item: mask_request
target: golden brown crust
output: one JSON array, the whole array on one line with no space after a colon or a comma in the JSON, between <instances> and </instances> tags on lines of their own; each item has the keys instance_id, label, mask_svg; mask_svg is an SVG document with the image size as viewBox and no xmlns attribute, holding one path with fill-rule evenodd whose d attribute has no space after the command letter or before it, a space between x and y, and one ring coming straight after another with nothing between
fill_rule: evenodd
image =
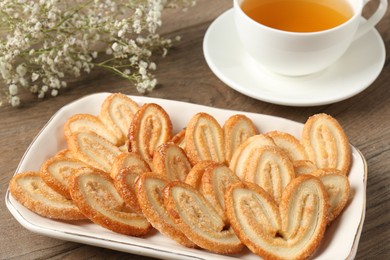
<instances>
[{"instance_id":1,"label":"golden brown crust","mask_svg":"<svg viewBox=\"0 0 390 260\"><path fill-rule=\"evenodd\" d=\"M186 128L184 128L172 137L171 141L183 149L185 149L185 136Z\"/></svg>"},{"instance_id":2,"label":"golden brown crust","mask_svg":"<svg viewBox=\"0 0 390 260\"><path fill-rule=\"evenodd\" d=\"M276 146L263 146L259 148L253 149L252 154L248 160L243 160L240 162L244 165L236 165L244 170L241 172L243 180L257 184L267 191L276 202L279 203L284 189L295 176L293 165L288 156L282 149Z\"/></svg>"},{"instance_id":3,"label":"golden brown crust","mask_svg":"<svg viewBox=\"0 0 390 260\"><path fill-rule=\"evenodd\" d=\"M319 245L323 237L327 223L327 207L328 200L325 188L319 179L313 176L307 175L302 175L291 181L284 191L279 208L270 195L257 185L248 183L236 183L231 186L226 193L225 200L228 218L237 235L250 250L256 254L266 259L305 259L311 255Z\"/></svg>"},{"instance_id":4,"label":"golden brown crust","mask_svg":"<svg viewBox=\"0 0 390 260\"><path fill-rule=\"evenodd\" d=\"M86 216L95 223L101 226L118 233L135 236L142 236L148 233L151 229L151 225L142 214L134 213L124 202L117 192L111 179L105 172L90 168L81 168L72 175L69 182L70 193L73 199L85 216Z\"/></svg>"},{"instance_id":5,"label":"golden brown crust","mask_svg":"<svg viewBox=\"0 0 390 260\"><path fill-rule=\"evenodd\" d=\"M205 160L207 161L201 161L194 165L191 169L189 173L187 174L185 182L186 183L192 186L201 192L202 192L202 184L201 180L206 168L212 165L218 165L218 163L213 161Z\"/></svg>"},{"instance_id":6,"label":"golden brown crust","mask_svg":"<svg viewBox=\"0 0 390 260\"><path fill-rule=\"evenodd\" d=\"M136 180L135 188L137 197L141 208L143 213L148 220L152 225L155 228L165 235L182 245L188 247L193 248L197 246L185 236L176 225L167 212L165 206L163 202L162 191L168 182L166 178L157 175L151 172L145 172L139 176Z\"/></svg>"},{"instance_id":7,"label":"golden brown crust","mask_svg":"<svg viewBox=\"0 0 390 260\"><path fill-rule=\"evenodd\" d=\"M120 143L117 138L112 131L107 128L99 118L93 115L89 114L76 114L68 118L64 126L64 133L67 140L72 134L80 132L92 132L96 134L110 142L115 145L119 145Z\"/></svg>"},{"instance_id":8,"label":"golden brown crust","mask_svg":"<svg viewBox=\"0 0 390 260\"><path fill-rule=\"evenodd\" d=\"M227 188L234 183L242 181L224 164L216 163L207 167L204 172L201 179L201 184L202 188L200 190L204 196L214 207L223 219L225 223L229 223L228 222L225 212L224 194L225 194Z\"/></svg>"},{"instance_id":9,"label":"golden brown crust","mask_svg":"<svg viewBox=\"0 0 390 260\"><path fill-rule=\"evenodd\" d=\"M230 161L232 156L234 152L239 146L242 143L247 139L252 136L258 134L258 131L252 120L246 116L241 114L237 114L228 118L225 122L223 126L225 146L225 153L226 161Z\"/></svg>"},{"instance_id":10,"label":"golden brown crust","mask_svg":"<svg viewBox=\"0 0 390 260\"><path fill-rule=\"evenodd\" d=\"M129 151L139 153L144 160L151 165L154 151L158 146L171 140L172 136L172 124L169 116L163 108L157 104L153 103L149 103L143 105L134 116L130 125L128 137L129 141Z\"/></svg>"},{"instance_id":11,"label":"golden brown crust","mask_svg":"<svg viewBox=\"0 0 390 260\"><path fill-rule=\"evenodd\" d=\"M203 112L201 112L194 115L190 120L187 125L185 136L185 150L188 157L192 165L194 165L200 161L205 160L210 160L224 163L225 159L224 150L225 152L224 143L224 139L223 130L216 119L212 116Z\"/></svg>"},{"instance_id":12,"label":"golden brown crust","mask_svg":"<svg viewBox=\"0 0 390 260\"><path fill-rule=\"evenodd\" d=\"M209 251L221 254L231 254L238 253L243 249L243 245L231 228L226 228L225 223L214 208L201 193L191 186L185 183L176 181L177 182L170 182L164 189L164 202L168 212L175 222L175 223L184 234L197 245Z\"/></svg>"},{"instance_id":13,"label":"golden brown crust","mask_svg":"<svg viewBox=\"0 0 390 260\"><path fill-rule=\"evenodd\" d=\"M350 196L350 184L347 176L343 175L340 170L327 168L325 169L320 169L315 171L310 174L317 177L321 180L325 187L329 198L329 206L328 223L330 223L338 217L347 204L349 200Z\"/></svg>"},{"instance_id":14,"label":"golden brown crust","mask_svg":"<svg viewBox=\"0 0 390 260\"><path fill-rule=\"evenodd\" d=\"M70 150L66 148L64 149L63 149L59 151L55 154L55 156L66 157L70 158L74 158Z\"/></svg>"},{"instance_id":15,"label":"golden brown crust","mask_svg":"<svg viewBox=\"0 0 390 260\"><path fill-rule=\"evenodd\" d=\"M311 161L309 160L298 160L293 162L295 174L297 176L304 174L309 174L317 169L316 165Z\"/></svg>"},{"instance_id":16,"label":"golden brown crust","mask_svg":"<svg viewBox=\"0 0 390 260\"><path fill-rule=\"evenodd\" d=\"M119 141L119 145L124 144L127 139L128 130L131 122L134 115L138 110L139 106L136 102L126 95L119 93L114 93L107 97L102 104L99 117L106 127L110 129L115 135Z\"/></svg>"},{"instance_id":17,"label":"golden brown crust","mask_svg":"<svg viewBox=\"0 0 390 260\"><path fill-rule=\"evenodd\" d=\"M255 154L257 149L266 146L276 146L272 139L268 136L264 134L259 134L253 136L249 138L245 141L237 148L233 154L232 158L229 165L230 169L241 179L245 178L244 177L244 173L246 164L245 162L249 162L254 154Z\"/></svg>"},{"instance_id":18,"label":"golden brown crust","mask_svg":"<svg viewBox=\"0 0 390 260\"><path fill-rule=\"evenodd\" d=\"M184 150L177 145L171 142L169 142L161 145L155 150L153 158L153 170L155 173L165 177L166 178L171 181L177 180L184 181L188 173L191 169L191 165L186 154Z\"/></svg>"},{"instance_id":19,"label":"golden brown crust","mask_svg":"<svg viewBox=\"0 0 390 260\"><path fill-rule=\"evenodd\" d=\"M68 146L75 158L76 158L89 165L93 167L105 171L108 175L111 170L115 157L119 155L121 152L118 147L117 147L105 139L93 132L78 132L70 135L68 139Z\"/></svg>"},{"instance_id":20,"label":"golden brown crust","mask_svg":"<svg viewBox=\"0 0 390 260\"><path fill-rule=\"evenodd\" d=\"M68 181L71 174L73 170L83 167L86 167L87 165L79 160L62 156L55 156L45 161L41 167L40 174L43 181L50 187L54 190L59 193L66 198L71 199L69 192L68 185Z\"/></svg>"},{"instance_id":21,"label":"golden brown crust","mask_svg":"<svg viewBox=\"0 0 390 260\"><path fill-rule=\"evenodd\" d=\"M148 165L139 154L131 152L123 152L114 158L110 175L115 180L115 176L125 169L126 169L126 171L130 171L139 174L143 173L141 172L151 171L149 164Z\"/></svg>"},{"instance_id":22,"label":"golden brown crust","mask_svg":"<svg viewBox=\"0 0 390 260\"><path fill-rule=\"evenodd\" d=\"M150 172L151 170L147 163L137 154L133 153L128 153L126 154L122 154L116 158L114 163L115 173L112 177L114 181L114 184L118 192L123 199L129 207L133 209L135 212L142 213L141 209L139 205L138 200L135 193L135 181L137 177L141 174L145 172Z\"/></svg>"},{"instance_id":23,"label":"golden brown crust","mask_svg":"<svg viewBox=\"0 0 390 260\"><path fill-rule=\"evenodd\" d=\"M291 134L275 130L275 131L268 132L267 135L271 137L277 146L284 150L287 154L292 162L299 160L306 160L307 158L305 150L303 146L299 140Z\"/></svg>"},{"instance_id":24,"label":"golden brown crust","mask_svg":"<svg viewBox=\"0 0 390 260\"><path fill-rule=\"evenodd\" d=\"M25 172L14 175L10 182L9 187L10 193L17 201L30 210L44 217L63 220L76 220L87 219L74 203L52 189L48 186L46 184L42 179L39 172Z\"/></svg>"},{"instance_id":25,"label":"golden brown crust","mask_svg":"<svg viewBox=\"0 0 390 260\"><path fill-rule=\"evenodd\" d=\"M351 164L351 151L349 142L343 129L336 119L329 115L321 113L309 117L304 126L302 134L302 143L310 160L314 162L318 168L335 168L340 170L343 174L347 175L349 172Z\"/></svg>"}]
</instances>

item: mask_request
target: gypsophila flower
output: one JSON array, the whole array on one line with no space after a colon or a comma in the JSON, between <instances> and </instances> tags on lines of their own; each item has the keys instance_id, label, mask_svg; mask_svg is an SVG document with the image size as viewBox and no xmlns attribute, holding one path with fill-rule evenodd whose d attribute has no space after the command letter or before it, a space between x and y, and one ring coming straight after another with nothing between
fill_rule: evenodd
<instances>
[{"instance_id":1,"label":"gypsophila flower","mask_svg":"<svg viewBox=\"0 0 390 260\"><path fill-rule=\"evenodd\" d=\"M20 105L20 100L18 96L12 96L10 101L11 105L11 106L16 107Z\"/></svg>"},{"instance_id":2,"label":"gypsophila flower","mask_svg":"<svg viewBox=\"0 0 390 260\"><path fill-rule=\"evenodd\" d=\"M53 96L60 94L60 89L68 86L66 81L79 76L83 73L89 73L96 68L106 69L128 80L141 94L150 91L156 86L157 81L150 71L156 70L157 66L155 62L151 61L153 54L159 53L164 57L174 42L180 41L179 37L172 39L162 37L157 33L157 29L162 26L162 11L166 8L176 8L180 7L185 10L195 4L195 0L141 0L137 1L119 0L75 0L71 1L51 0L28 1L24 0L0 0L0 24L2 32L0 38L0 75L4 82L0 84L0 104L7 102L13 106L18 106L21 102L19 95L24 90L31 92L41 99L48 95Z\"/></svg>"}]
</instances>

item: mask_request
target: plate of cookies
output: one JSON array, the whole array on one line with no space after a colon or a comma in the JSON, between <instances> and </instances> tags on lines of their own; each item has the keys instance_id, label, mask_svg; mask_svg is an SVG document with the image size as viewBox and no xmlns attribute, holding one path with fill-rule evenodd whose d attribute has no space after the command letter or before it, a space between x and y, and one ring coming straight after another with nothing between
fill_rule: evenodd
<instances>
[{"instance_id":1,"label":"plate of cookies","mask_svg":"<svg viewBox=\"0 0 390 260\"><path fill-rule=\"evenodd\" d=\"M357 249L365 215L367 167L364 157L357 148L350 144L344 130L335 117L321 113L310 116L305 123L272 116L222 109L170 100L126 95L119 93L98 93L81 98L61 108L48 122L28 147L11 180L5 198L8 209L18 222L30 231L56 238L141 255L164 259L334 259L354 259Z\"/></svg>"}]
</instances>

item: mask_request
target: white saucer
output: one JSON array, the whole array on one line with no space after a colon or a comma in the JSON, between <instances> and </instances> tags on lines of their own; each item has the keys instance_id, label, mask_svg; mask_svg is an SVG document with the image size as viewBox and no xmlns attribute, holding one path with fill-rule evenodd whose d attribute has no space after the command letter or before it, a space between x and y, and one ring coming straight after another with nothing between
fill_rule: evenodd
<instances>
[{"instance_id":1,"label":"white saucer","mask_svg":"<svg viewBox=\"0 0 390 260\"><path fill-rule=\"evenodd\" d=\"M382 39L378 32L374 29L369 32L354 42L343 56L331 67L317 74L299 77L288 77L275 74L262 69L242 48L237 36L233 18L233 10L230 9L218 17L209 27L204 37L203 48L205 59L213 73L227 85L241 93L260 100L276 104L296 106L308 106L329 104L349 98L359 93L368 87L379 75L384 65L385 59L385 47Z\"/></svg>"}]
</instances>

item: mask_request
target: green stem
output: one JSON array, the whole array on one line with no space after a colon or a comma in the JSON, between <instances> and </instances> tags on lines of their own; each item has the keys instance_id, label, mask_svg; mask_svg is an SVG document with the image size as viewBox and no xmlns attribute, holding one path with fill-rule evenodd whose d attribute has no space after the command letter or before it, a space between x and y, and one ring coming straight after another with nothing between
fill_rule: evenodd
<instances>
[{"instance_id":1,"label":"green stem","mask_svg":"<svg viewBox=\"0 0 390 260\"><path fill-rule=\"evenodd\" d=\"M128 79L130 81L136 81L136 77L131 75L127 75L122 72L115 67L110 66L100 63L96 64L95 65L95 66L103 68L108 70L123 78Z\"/></svg>"}]
</instances>

